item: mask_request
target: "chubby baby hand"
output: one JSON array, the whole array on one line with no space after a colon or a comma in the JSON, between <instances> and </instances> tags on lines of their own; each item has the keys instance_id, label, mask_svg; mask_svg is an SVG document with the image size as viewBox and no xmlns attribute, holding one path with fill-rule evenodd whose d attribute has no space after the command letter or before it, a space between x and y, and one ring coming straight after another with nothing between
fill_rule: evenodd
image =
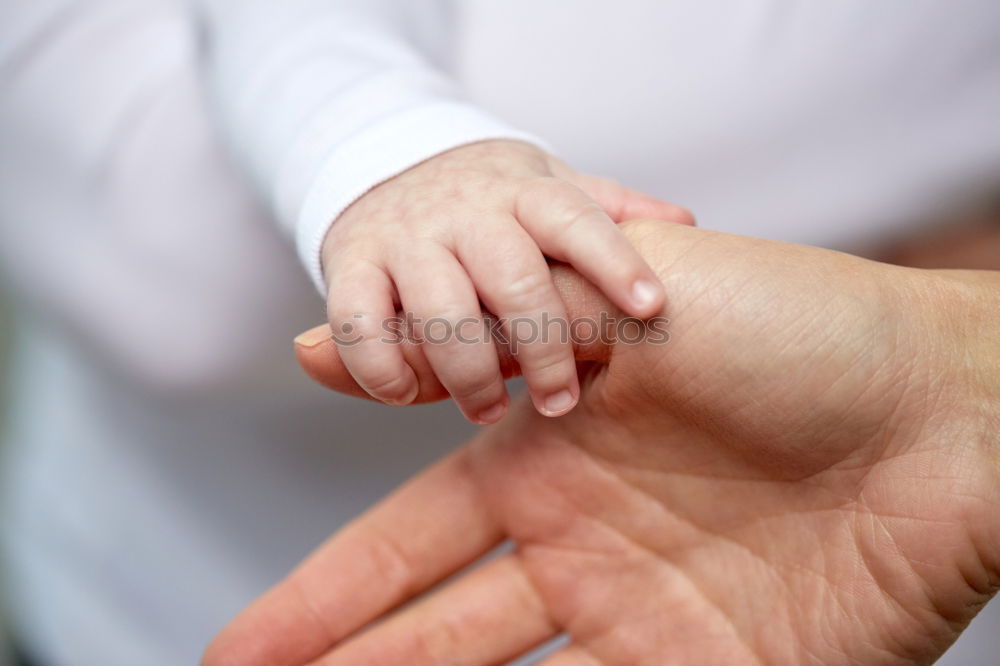
<instances>
[{"instance_id":1,"label":"chubby baby hand","mask_svg":"<svg viewBox=\"0 0 1000 666\"><path fill-rule=\"evenodd\" d=\"M402 335L420 343L434 372L468 419L481 425L498 421L509 403L493 339L498 332L513 348L536 410L547 416L560 416L575 407L580 391L571 342L565 334L566 311L551 279L546 257L571 264L628 315L648 319L664 306L665 292L658 278L617 227L616 221L642 217L692 224L688 211L625 188L610 180L580 174L538 148L518 141L493 140L468 145L442 153L375 187L351 205L334 223L323 244L323 269L328 288L328 315L343 361L357 382L373 397L392 405L412 402L419 387L398 343ZM483 307L498 318L494 323L483 318Z\"/></svg>"}]
</instances>

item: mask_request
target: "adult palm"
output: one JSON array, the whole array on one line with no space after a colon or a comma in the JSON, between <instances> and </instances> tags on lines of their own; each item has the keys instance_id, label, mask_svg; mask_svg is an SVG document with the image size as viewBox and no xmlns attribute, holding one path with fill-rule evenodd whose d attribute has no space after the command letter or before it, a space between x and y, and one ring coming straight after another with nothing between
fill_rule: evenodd
<instances>
[{"instance_id":1,"label":"adult palm","mask_svg":"<svg viewBox=\"0 0 1000 666\"><path fill-rule=\"evenodd\" d=\"M583 349L584 392L578 408L560 419L545 419L523 404L502 422L424 473L339 533L225 630L206 654L205 664L500 664L561 631L572 641L545 665L923 663L938 657L995 591L1000 571L1000 468L996 446L997 383L980 361L989 357L977 320L953 317L955 304L979 304L991 295L966 275L902 269L825 251L652 222L627 224L627 233L667 286L670 344L619 344ZM300 348L300 357L317 380L351 390L326 344ZM560 282L573 315L593 315L606 305L581 279L567 272ZM398 608L506 539L514 540L516 548ZM427 378L424 398L436 397L441 388ZM418 348L408 349L412 361L424 377Z\"/></svg>"}]
</instances>

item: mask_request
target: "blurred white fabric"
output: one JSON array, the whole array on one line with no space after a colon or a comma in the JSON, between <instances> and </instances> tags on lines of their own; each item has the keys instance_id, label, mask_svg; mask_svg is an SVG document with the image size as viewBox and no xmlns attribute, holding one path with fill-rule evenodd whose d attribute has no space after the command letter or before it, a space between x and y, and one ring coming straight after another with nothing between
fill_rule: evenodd
<instances>
[{"instance_id":1,"label":"blurred white fabric","mask_svg":"<svg viewBox=\"0 0 1000 666\"><path fill-rule=\"evenodd\" d=\"M780 3L527 0L449 2L214 2L215 19L201 19L205 4L172 0L9 0L0 11L0 266L18 298L20 329L1 495L10 604L18 638L49 666L192 664L209 636L335 528L471 432L450 405L398 411L336 396L312 386L298 373L289 349L291 335L323 319L323 306L268 208L292 231L310 199L334 212L349 196L325 200L316 180L350 137L365 133L365 109L379 108L390 126L399 108L377 107L384 90L346 104L353 125L338 126L336 99L309 97L310 84L342 58L414 66L420 104L457 104L486 119L478 133L540 136L571 164L690 207L704 227L843 248L898 232L918 220L944 214L1000 182L1000 6L991 0L904 0ZM318 27L315 50L275 49L272 63L207 60L205 48L230 17L251 6ZM991 606L943 664L989 664L1000 651L998 608ZM337 13L348 9L386 36L362 45L338 41ZM388 145L371 152L368 179L384 177L422 157ZM271 23L260 17L241 27L268 36ZM291 93L280 82L298 71L306 73ZM251 74L266 83L240 85Z\"/></svg>"}]
</instances>

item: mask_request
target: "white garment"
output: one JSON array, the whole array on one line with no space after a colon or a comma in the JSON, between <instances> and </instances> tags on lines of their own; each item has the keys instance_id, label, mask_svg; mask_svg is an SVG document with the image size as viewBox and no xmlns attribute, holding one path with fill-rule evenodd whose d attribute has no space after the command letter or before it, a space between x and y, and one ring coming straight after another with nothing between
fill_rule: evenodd
<instances>
[{"instance_id":1,"label":"white garment","mask_svg":"<svg viewBox=\"0 0 1000 666\"><path fill-rule=\"evenodd\" d=\"M901 229L1000 182L1000 6L991 0L846 0L836 3L747 3L566 0L446 3L429 0L198 0L8 0L0 10L0 263L20 302L22 327L2 483L8 586L20 636L51 665L186 665L220 626L342 522L470 432L451 405L397 411L329 394L304 380L289 353L290 336L323 318L323 307L278 229L290 232L309 273L318 278L318 243L328 222L363 190L438 151L481 137L541 137L576 168L605 175L694 209L702 225L746 234L845 247Z\"/></svg>"}]
</instances>

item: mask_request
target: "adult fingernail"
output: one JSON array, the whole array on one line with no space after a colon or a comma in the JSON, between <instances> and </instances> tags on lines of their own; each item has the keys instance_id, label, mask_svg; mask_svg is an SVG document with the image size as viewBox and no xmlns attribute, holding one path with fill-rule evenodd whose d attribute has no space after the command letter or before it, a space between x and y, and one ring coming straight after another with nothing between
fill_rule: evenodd
<instances>
[{"instance_id":1,"label":"adult fingernail","mask_svg":"<svg viewBox=\"0 0 1000 666\"><path fill-rule=\"evenodd\" d=\"M294 338L294 344L305 347L310 348L314 347L326 341L332 340L332 332L328 324L323 324L300 334Z\"/></svg>"},{"instance_id":2,"label":"adult fingernail","mask_svg":"<svg viewBox=\"0 0 1000 666\"><path fill-rule=\"evenodd\" d=\"M568 390L562 390L547 397L543 403L542 413L547 416L558 416L570 410L574 405L576 401L572 393Z\"/></svg>"},{"instance_id":3,"label":"adult fingernail","mask_svg":"<svg viewBox=\"0 0 1000 666\"><path fill-rule=\"evenodd\" d=\"M494 423L502 417L506 410L506 404L501 401L486 409L480 412L477 417L479 424L486 425Z\"/></svg>"},{"instance_id":4,"label":"adult fingernail","mask_svg":"<svg viewBox=\"0 0 1000 666\"><path fill-rule=\"evenodd\" d=\"M632 301L637 308L647 308L656 302L661 294L661 288L658 284L648 280L638 280L633 284L632 293Z\"/></svg>"}]
</instances>

